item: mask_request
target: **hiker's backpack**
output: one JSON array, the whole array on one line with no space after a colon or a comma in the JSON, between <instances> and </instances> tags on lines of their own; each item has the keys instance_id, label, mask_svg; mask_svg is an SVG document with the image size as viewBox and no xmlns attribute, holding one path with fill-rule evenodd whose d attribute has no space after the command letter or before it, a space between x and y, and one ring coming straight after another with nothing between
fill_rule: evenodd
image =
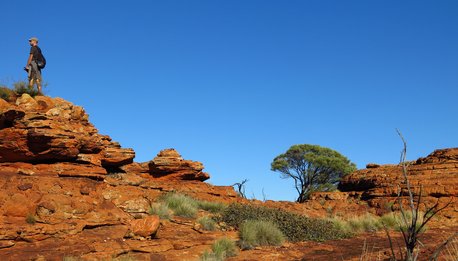
<instances>
[{"instance_id":1,"label":"hiker's backpack","mask_svg":"<svg viewBox=\"0 0 458 261\"><path fill-rule=\"evenodd\" d=\"M39 47L37 47L40 55L42 57L38 57L39 59L38 58L36 62L38 67L40 69L41 69L45 68L46 64L46 60Z\"/></svg>"}]
</instances>

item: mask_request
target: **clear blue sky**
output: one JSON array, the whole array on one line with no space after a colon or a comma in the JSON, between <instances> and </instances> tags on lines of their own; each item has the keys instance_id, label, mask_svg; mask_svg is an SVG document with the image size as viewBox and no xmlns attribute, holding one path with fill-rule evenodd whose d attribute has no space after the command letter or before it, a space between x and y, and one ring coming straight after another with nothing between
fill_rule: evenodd
<instances>
[{"instance_id":1,"label":"clear blue sky","mask_svg":"<svg viewBox=\"0 0 458 261\"><path fill-rule=\"evenodd\" d=\"M163 148L175 147L185 158L203 162L211 176L210 184L228 185L248 178L247 194L262 199L262 189L268 199L292 200L296 198L292 180L283 180L270 169L271 160L294 144L308 143L329 147L342 153L363 169L368 162L397 163L402 145L394 129L399 127L408 141L408 160L425 156L437 148L458 147L458 1L386 1L340 1L197 0L193 1L53 1L3 0L0 4L2 22L0 26L0 81L8 83L25 77L23 70L29 50L27 39L35 35L49 63L43 73L49 85L46 91L51 97L62 97L84 107L101 133L109 135L123 146L134 148L137 154L136 161L149 161Z\"/></svg>"}]
</instances>

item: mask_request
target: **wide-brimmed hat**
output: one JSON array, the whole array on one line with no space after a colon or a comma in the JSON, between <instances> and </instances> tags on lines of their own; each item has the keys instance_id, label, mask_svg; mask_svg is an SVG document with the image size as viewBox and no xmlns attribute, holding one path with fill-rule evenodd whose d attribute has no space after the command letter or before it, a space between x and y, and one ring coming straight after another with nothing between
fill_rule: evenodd
<instances>
[{"instance_id":1,"label":"wide-brimmed hat","mask_svg":"<svg viewBox=\"0 0 458 261\"><path fill-rule=\"evenodd\" d=\"M30 41L34 41L38 42L38 38L36 37L32 37L28 40Z\"/></svg>"}]
</instances>

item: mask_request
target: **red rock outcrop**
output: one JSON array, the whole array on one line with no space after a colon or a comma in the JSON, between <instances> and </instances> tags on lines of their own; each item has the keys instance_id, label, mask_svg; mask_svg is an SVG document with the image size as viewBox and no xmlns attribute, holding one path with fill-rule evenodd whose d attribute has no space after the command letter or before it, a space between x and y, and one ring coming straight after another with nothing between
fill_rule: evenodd
<instances>
[{"instance_id":1,"label":"red rock outcrop","mask_svg":"<svg viewBox=\"0 0 458 261\"><path fill-rule=\"evenodd\" d=\"M1 99L0 106L0 163L11 162L45 163L66 162L88 164L98 167L97 174L106 174L99 168L115 168L132 162L135 154L132 149L122 148L117 142L113 142L110 137L99 134L97 130L88 120L88 116L82 108L60 98L52 98L44 96L31 97L27 94L24 94L13 103L8 103ZM63 171L66 176L78 175L76 170L72 175L70 171Z\"/></svg>"},{"instance_id":2,"label":"red rock outcrop","mask_svg":"<svg viewBox=\"0 0 458 261\"><path fill-rule=\"evenodd\" d=\"M176 150L172 149L165 149L160 152L153 160L149 162L149 171L154 177L158 178L162 178L170 180L197 180L204 181L209 179L209 175L201 170L205 169L204 168L203 164L199 162L184 160L181 156Z\"/></svg>"},{"instance_id":3,"label":"red rock outcrop","mask_svg":"<svg viewBox=\"0 0 458 261\"><path fill-rule=\"evenodd\" d=\"M232 187L218 187L202 182L210 177L203 171L203 163L185 160L173 149L163 150L151 163L134 163L134 150L123 148L108 136L99 134L97 130L88 120L88 116L82 108L62 99L40 96L33 98L25 94L11 102L0 101L0 260L61 260L67 256L75 256L84 260L98 260L139 253L148 260L180 260L191 257L195 260L216 238L227 234L222 232L195 238L203 232L196 231L194 222L186 219L177 223L162 221L156 216L150 216L148 212L153 203L163 194L174 191L204 200L229 202L238 200ZM195 248L192 255L181 250Z\"/></svg>"},{"instance_id":4,"label":"red rock outcrop","mask_svg":"<svg viewBox=\"0 0 458 261\"><path fill-rule=\"evenodd\" d=\"M458 202L455 201L458 194L458 148L449 148L435 151L425 158L421 158L416 161L407 163L408 176L413 190L417 196L421 188L423 200L424 204L430 206L438 201L442 205L452 201L452 204L442 213L450 218L458 216ZM392 204L397 196L400 188L405 188L401 165L379 165L371 164L368 168L357 171L343 178L339 186L339 190L345 192L350 192L368 202L370 206L382 209ZM402 196L406 196L404 189Z\"/></svg>"}]
</instances>

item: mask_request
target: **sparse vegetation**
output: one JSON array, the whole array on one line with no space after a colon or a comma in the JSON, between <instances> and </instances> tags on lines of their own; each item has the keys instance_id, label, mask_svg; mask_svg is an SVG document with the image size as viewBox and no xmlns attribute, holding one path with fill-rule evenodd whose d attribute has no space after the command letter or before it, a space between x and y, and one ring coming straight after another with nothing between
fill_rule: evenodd
<instances>
[{"instance_id":1,"label":"sparse vegetation","mask_svg":"<svg viewBox=\"0 0 458 261\"><path fill-rule=\"evenodd\" d=\"M36 223L36 219L37 219L35 215L31 213L27 215L26 218L26 222L29 224L34 224Z\"/></svg>"},{"instance_id":2,"label":"sparse vegetation","mask_svg":"<svg viewBox=\"0 0 458 261\"><path fill-rule=\"evenodd\" d=\"M224 203L218 202L200 201L197 201L198 207L198 208L215 214L218 213L222 212L225 208L226 206Z\"/></svg>"},{"instance_id":3,"label":"sparse vegetation","mask_svg":"<svg viewBox=\"0 0 458 261\"><path fill-rule=\"evenodd\" d=\"M397 128L396 130L403 143L403 147L401 154L400 166L402 167L402 174L404 189L398 183L398 193L396 202L398 203L400 214L400 221L397 221L404 243L406 249L400 249L399 253L402 260L410 261L414 261L418 259L420 253L419 248L421 244L419 241L420 236L424 231L428 222L441 211L449 206L452 202L452 201L439 208L439 200L432 207L426 207L424 214L420 210L420 206L422 203L422 186L420 186L418 192L414 197L414 190L410 183L408 169L410 162L406 162L407 144L401 132ZM389 230L385 230L390 243L391 251L391 259L397 260ZM430 260L435 260L443 248L438 248L431 257ZM406 194L408 195L406 207L405 208L401 195ZM447 240L444 244L448 242Z\"/></svg>"},{"instance_id":4,"label":"sparse vegetation","mask_svg":"<svg viewBox=\"0 0 458 261\"><path fill-rule=\"evenodd\" d=\"M13 91L7 87L2 85L0 85L0 99L5 99L3 100L9 101L13 94Z\"/></svg>"},{"instance_id":5,"label":"sparse vegetation","mask_svg":"<svg viewBox=\"0 0 458 261\"><path fill-rule=\"evenodd\" d=\"M163 203L156 203L152 205L149 210L148 213L152 215L158 215L160 219L165 219L167 220L171 218L171 210Z\"/></svg>"},{"instance_id":6,"label":"sparse vegetation","mask_svg":"<svg viewBox=\"0 0 458 261\"><path fill-rule=\"evenodd\" d=\"M237 188L237 192L238 196L239 196L246 199L245 184L246 183L248 182L248 179L244 179L243 181L235 183L232 185L233 187L236 186Z\"/></svg>"},{"instance_id":7,"label":"sparse vegetation","mask_svg":"<svg viewBox=\"0 0 458 261\"><path fill-rule=\"evenodd\" d=\"M240 245L242 249L250 249L257 246L274 245L279 246L285 241L285 237L278 227L273 223L268 221L258 220L247 220L241 225L239 233L240 233Z\"/></svg>"},{"instance_id":8,"label":"sparse vegetation","mask_svg":"<svg viewBox=\"0 0 458 261\"><path fill-rule=\"evenodd\" d=\"M80 258L72 256L64 256L62 260L65 261L79 261L80 259Z\"/></svg>"},{"instance_id":9,"label":"sparse vegetation","mask_svg":"<svg viewBox=\"0 0 458 261\"><path fill-rule=\"evenodd\" d=\"M458 239L454 238L456 239L451 240L450 243L447 244L445 248L445 253L444 258L448 261L454 261L458 260Z\"/></svg>"},{"instance_id":10,"label":"sparse vegetation","mask_svg":"<svg viewBox=\"0 0 458 261\"><path fill-rule=\"evenodd\" d=\"M15 93L19 95L26 93L33 97L35 97L37 94L38 96L38 90L32 87L29 87L28 83L24 81L19 81L14 83L13 84L13 88Z\"/></svg>"},{"instance_id":11,"label":"sparse vegetation","mask_svg":"<svg viewBox=\"0 0 458 261\"><path fill-rule=\"evenodd\" d=\"M339 230L344 231L345 234L355 234L363 232L370 232L377 231L383 228L383 224L380 217L368 213L361 216L353 217L348 219L334 218L330 219Z\"/></svg>"},{"instance_id":12,"label":"sparse vegetation","mask_svg":"<svg viewBox=\"0 0 458 261\"><path fill-rule=\"evenodd\" d=\"M309 218L305 216L289 212L283 210L256 206L245 204L239 204L235 203L228 206L223 212L220 220L233 227L240 228L243 223L248 220L269 221L276 225L289 241L304 241L308 240L321 241L343 238L349 236L349 234L342 230L329 220Z\"/></svg>"},{"instance_id":13,"label":"sparse vegetation","mask_svg":"<svg viewBox=\"0 0 458 261\"><path fill-rule=\"evenodd\" d=\"M237 247L234 241L231 240L227 238L221 238L213 243L211 252L206 251L203 255L200 260L203 261L220 261L224 260L228 257L236 256L237 254Z\"/></svg>"},{"instance_id":14,"label":"sparse vegetation","mask_svg":"<svg viewBox=\"0 0 458 261\"><path fill-rule=\"evenodd\" d=\"M217 225L215 221L215 220L208 216L205 216L198 219L197 222L201 225L202 229L209 231L213 231L216 230Z\"/></svg>"},{"instance_id":15,"label":"sparse vegetation","mask_svg":"<svg viewBox=\"0 0 458 261\"><path fill-rule=\"evenodd\" d=\"M198 206L196 200L188 196L182 194L174 193L167 193L162 199L165 204L169 208L173 211L175 215L183 217L194 218L197 214L198 209L197 208Z\"/></svg>"},{"instance_id":16,"label":"sparse vegetation","mask_svg":"<svg viewBox=\"0 0 458 261\"><path fill-rule=\"evenodd\" d=\"M193 198L183 194L175 193L168 193L161 197L158 204L152 206L150 210L150 214L156 214L160 216L162 212L164 219L167 219L167 210L171 210L173 214L178 216L191 218L195 218L199 209L201 209L213 213L219 213L225 209L226 205L222 203L218 202L213 202L197 200ZM168 212L170 216L170 211L168 211Z\"/></svg>"}]
</instances>

